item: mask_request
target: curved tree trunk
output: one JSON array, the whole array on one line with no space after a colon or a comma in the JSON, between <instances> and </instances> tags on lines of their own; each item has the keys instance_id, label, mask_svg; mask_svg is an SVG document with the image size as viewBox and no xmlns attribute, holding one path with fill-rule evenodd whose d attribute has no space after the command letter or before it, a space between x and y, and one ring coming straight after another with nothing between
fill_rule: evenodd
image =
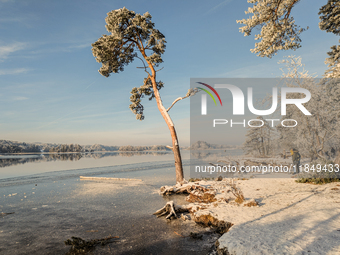
<instances>
[{"instance_id":1,"label":"curved tree trunk","mask_svg":"<svg viewBox=\"0 0 340 255\"><path fill-rule=\"evenodd\" d=\"M154 95L157 103L158 110L159 110L167 125L170 131L171 136L172 140L172 150L174 154L175 165L176 173L176 183L178 183L182 184L184 179L183 169L180 151L177 135L173 122L168 112L163 105L159 92L157 88L156 77L156 72L153 65L147 59L143 45L142 46L142 42L141 45L137 45L144 58L148 65L151 71L151 75L149 74L150 79L152 83Z\"/></svg>"},{"instance_id":2,"label":"curved tree trunk","mask_svg":"<svg viewBox=\"0 0 340 255\"><path fill-rule=\"evenodd\" d=\"M175 165L176 171L176 183L182 183L184 179L182 163L179 145L176 131L173 123L170 117L170 116L163 105L159 94L157 89L156 84L154 77L151 77L152 83L155 84L153 87L158 108L166 123L170 131L171 136L172 140L172 150L174 154Z\"/></svg>"},{"instance_id":3,"label":"curved tree trunk","mask_svg":"<svg viewBox=\"0 0 340 255\"><path fill-rule=\"evenodd\" d=\"M172 127L169 127L172 139L172 148L174 155L175 162L176 176L176 183L182 183L184 179L183 172L182 162L179 145L178 143L176 131L174 126L170 126Z\"/></svg>"},{"instance_id":4,"label":"curved tree trunk","mask_svg":"<svg viewBox=\"0 0 340 255\"><path fill-rule=\"evenodd\" d=\"M182 183L184 179L182 163L179 145L176 131L173 123L170 117L161 100L157 87L155 78L154 74L151 78L153 84L153 88L158 108L168 127L169 128L172 140L172 150L174 154L175 165L176 173L176 183Z\"/></svg>"},{"instance_id":5,"label":"curved tree trunk","mask_svg":"<svg viewBox=\"0 0 340 255\"><path fill-rule=\"evenodd\" d=\"M180 150L176 131L172 120L169 114L163 105L159 92L157 88L156 77L156 72L154 68L151 63L148 62L149 68L150 68L152 72L152 76L150 76L151 82L152 80L153 89L158 108L168 127L169 128L172 140L172 150L174 154L175 165L176 173L176 183L183 183L184 178L182 162Z\"/></svg>"}]
</instances>

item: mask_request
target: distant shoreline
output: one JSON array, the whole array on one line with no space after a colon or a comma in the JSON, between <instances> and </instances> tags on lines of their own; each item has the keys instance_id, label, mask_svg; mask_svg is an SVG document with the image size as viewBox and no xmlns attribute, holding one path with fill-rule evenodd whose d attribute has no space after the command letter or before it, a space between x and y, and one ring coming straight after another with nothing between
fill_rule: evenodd
<instances>
[{"instance_id":1,"label":"distant shoreline","mask_svg":"<svg viewBox=\"0 0 340 255\"><path fill-rule=\"evenodd\" d=\"M56 155L65 154L83 154L102 153L114 153L131 152L135 153L148 152L171 152L171 150L150 150L132 151L122 151L119 150L115 151L101 151L83 152L30 152L12 153L0 153L0 158L1 156L18 155L49 155L58 154Z\"/></svg>"},{"instance_id":2,"label":"distant shoreline","mask_svg":"<svg viewBox=\"0 0 340 255\"><path fill-rule=\"evenodd\" d=\"M64 154L81 154L100 153L112 153L131 152L137 153L146 152L173 152L170 150L130 150L132 151L124 150L117 150L113 151L89 151L83 152L85 151L73 152L29 152L9 153L0 153L0 158L1 156L18 155L48 155L59 154L57 155ZM181 150L203 151L207 151L228 150L228 151L235 150L243 150L240 148L218 148L200 149L202 148L196 149L192 149L185 147L187 148L181 148Z\"/></svg>"}]
</instances>

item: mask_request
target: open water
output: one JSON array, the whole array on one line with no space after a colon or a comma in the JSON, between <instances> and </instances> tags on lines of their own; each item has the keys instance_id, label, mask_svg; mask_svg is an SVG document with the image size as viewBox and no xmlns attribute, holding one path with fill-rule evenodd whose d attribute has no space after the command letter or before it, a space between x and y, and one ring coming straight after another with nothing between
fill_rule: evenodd
<instances>
[{"instance_id":1,"label":"open water","mask_svg":"<svg viewBox=\"0 0 340 255\"><path fill-rule=\"evenodd\" d=\"M204 229L194 224L177 220L168 222L163 218L156 218L153 213L164 206L167 201L173 200L180 203L185 203L183 196L161 197L158 193L159 188L164 185L175 185L175 171L172 152L144 152L142 153L104 153L83 155L77 154L51 155L28 155L0 156L0 254L68 254L70 247L63 243L73 236L88 240L105 238L111 236L119 236L116 242L97 247L89 254L207 254L217 237L208 229ZM142 182L120 181L108 181L80 180L79 176L130 178L142 179ZM182 153L185 177L189 179L189 150ZM203 233L203 240L198 240L188 237L191 231Z\"/></svg>"}]
</instances>

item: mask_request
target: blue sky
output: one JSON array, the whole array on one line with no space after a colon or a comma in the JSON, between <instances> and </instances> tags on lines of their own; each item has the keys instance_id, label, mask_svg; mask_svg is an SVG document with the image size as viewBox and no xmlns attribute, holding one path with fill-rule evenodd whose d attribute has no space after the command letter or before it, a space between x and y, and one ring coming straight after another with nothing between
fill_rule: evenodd
<instances>
[{"instance_id":1,"label":"blue sky","mask_svg":"<svg viewBox=\"0 0 340 255\"><path fill-rule=\"evenodd\" d=\"M139 13L149 12L156 27L166 36L167 46L164 56L163 70L158 73L158 78L164 82L166 86L160 91L165 107L169 106L177 97L185 95L190 86L190 78L196 77L209 78L230 78L234 77L257 78L277 77L282 75L277 63L285 56L293 54L302 57L306 69L320 77L326 68L324 61L331 46L337 44L339 38L318 29L318 10L327 0L302 0L295 8L292 13L298 25L311 28L302 34L302 47L296 51L281 52L271 59L260 58L250 52L255 43L253 35L245 38L239 31L240 26L235 20L248 17L243 13L249 6L246 0L178 1L114 1L64 0L57 1L47 0L0 0L0 139L30 142L71 143L90 144L99 143L107 145L138 145L171 144L170 135L166 125L157 109L155 101L144 100L145 121L137 121L134 114L128 109L131 88L141 86L145 75L142 70L135 68L141 65L137 60L126 68L124 72L106 78L97 73L100 66L92 56L91 44L107 32L105 28L105 17L109 11L124 7ZM189 99L177 103L170 113L177 129L181 145L189 146Z\"/></svg>"}]
</instances>

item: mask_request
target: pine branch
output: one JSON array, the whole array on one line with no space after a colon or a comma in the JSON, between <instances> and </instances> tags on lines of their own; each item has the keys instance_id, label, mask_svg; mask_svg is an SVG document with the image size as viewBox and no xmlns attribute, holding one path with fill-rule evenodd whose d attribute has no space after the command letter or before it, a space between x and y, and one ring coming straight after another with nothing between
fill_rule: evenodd
<instances>
[{"instance_id":1,"label":"pine branch","mask_svg":"<svg viewBox=\"0 0 340 255\"><path fill-rule=\"evenodd\" d=\"M196 88L192 89L189 89L186 95L187 96L177 98L172 104L166 111L169 112L170 109L179 101L194 95L198 92L198 89Z\"/></svg>"}]
</instances>

